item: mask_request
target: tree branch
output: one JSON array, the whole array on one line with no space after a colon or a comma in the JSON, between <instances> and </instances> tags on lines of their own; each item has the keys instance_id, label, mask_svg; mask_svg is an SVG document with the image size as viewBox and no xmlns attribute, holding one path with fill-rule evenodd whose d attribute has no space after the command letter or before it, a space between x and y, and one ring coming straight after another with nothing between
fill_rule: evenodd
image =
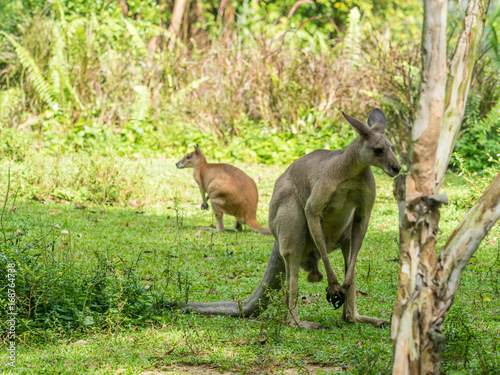
<instances>
[{"instance_id":1,"label":"tree branch","mask_svg":"<svg viewBox=\"0 0 500 375\"><path fill-rule=\"evenodd\" d=\"M455 230L442 250L438 263L438 271L435 278L435 282L440 286L437 292L439 302L437 315L438 319L435 323L440 324L439 320L444 320L444 315L451 305L456 291L458 287L460 278L464 268L468 263L481 242L491 228L500 217L500 172L486 191L473 208L469 211Z\"/></svg>"},{"instance_id":2,"label":"tree branch","mask_svg":"<svg viewBox=\"0 0 500 375\"><path fill-rule=\"evenodd\" d=\"M437 150L436 161L436 193L443 184L445 174L450 160L462 121L464 114L467 96L473 74L473 70L481 43L488 8L490 0L470 0L467 9L462 30L460 34L451 64L446 90L445 107L442 126Z\"/></svg>"}]
</instances>

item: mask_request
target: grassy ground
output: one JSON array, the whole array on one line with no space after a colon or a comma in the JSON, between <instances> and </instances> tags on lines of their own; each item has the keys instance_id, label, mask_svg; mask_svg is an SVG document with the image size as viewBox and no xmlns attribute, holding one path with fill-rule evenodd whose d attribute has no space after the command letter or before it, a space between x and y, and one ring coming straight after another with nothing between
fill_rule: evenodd
<instances>
[{"instance_id":1,"label":"grassy ground","mask_svg":"<svg viewBox=\"0 0 500 375\"><path fill-rule=\"evenodd\" d=\"M137 161L79 157L55 160L32 156L22 163L11 166L12 189L23 193L9 213L7 232L29 229L33 233L49 232L55 243L53 256L77 264L94 264L96 251L106 254L107 261L134 265L141 283L146 288L162 292L167 300L213 301L224 300L245 300L258 283L265 267L274 238L249 231L218 233L199 229L216 223L212 213L200 210L201 199L190 170L176 170L172 159ZM252 320L221 317L204 317L165 310L159 311L157 319L125 320L120 318L120 312L110 316L106 327L63 332L56 327L47 331L41 338L32 333L23 334L17 348L17 368L14 373L55 374L240 373L326 374L331 373L390 373L392 347L389 330L340 322L340 314L325 302L325 283L309 284L301 272L299 286L303 299L299 311L302 319L333 327L331 331L308 331L283 327L279 294L265 316ZM467 268L446 325L447 347L443 369L444 373L492 373L500 367L500 357L498 339L500 333L499 248L500 227L496 225ZM361 313L391 320L398 275L398 250L397 207L392 196L392 180L377 172L378 195L369 228L358 262L358 308ZM451 176L444 187L452 203L442 210L441 229L438 240L441 247L466 212L462 202L468 202L471 191L464 181ZM260 194L258 221L267 227L268 206L274 182L286 167L238 165L257 181ZM4 344L0 343L0 370L8 374L5 337ZM341 253L331 254L334 271L341 275L343 270ZM225 225L228 229L235 224L231 217L225 217ZM7 169L2 167L4 193ZM74 202L85 205L76 208Z\"/></svg>"}]
</instances>

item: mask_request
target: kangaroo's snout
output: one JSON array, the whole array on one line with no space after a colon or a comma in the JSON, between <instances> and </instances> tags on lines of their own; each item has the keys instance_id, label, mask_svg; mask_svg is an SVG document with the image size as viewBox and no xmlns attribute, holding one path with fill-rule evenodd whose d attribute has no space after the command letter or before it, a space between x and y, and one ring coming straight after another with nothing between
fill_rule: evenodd
<instances>
[{"instance_id":1,"label":"kangaroo's snout","mask_svg":"<svg viewBox=\"0 0 500 375\"><path fill-rule=\"evenodd\" d=\"M398 175L401 170L401 167L398 162L398 164L393 164L388 166L388 168L384 168L385 173L391 177L394 177Z\"/></svg>"},{"instance_id":2,"label":"kangaroo's snout","mask_svg":"<svg viewBox=\"0 0 500 375\"><path fill-rule=\"evenodd\" d=\"M175 164L177 168L181 168L181 164L180 166L181 161L180 161Z\"/></svg>"},{"instance_id":3,"label":"kangaroo's snout","mask_svg":"<svg viewBox=\"0 0 500 375\"><path fill-rule=\"evenodd\" d=\"M401 167L399 166L392 166L391 168L392 170L396 175L399 174L399 173L401 169Z\"/></svg>"}]
</instances>

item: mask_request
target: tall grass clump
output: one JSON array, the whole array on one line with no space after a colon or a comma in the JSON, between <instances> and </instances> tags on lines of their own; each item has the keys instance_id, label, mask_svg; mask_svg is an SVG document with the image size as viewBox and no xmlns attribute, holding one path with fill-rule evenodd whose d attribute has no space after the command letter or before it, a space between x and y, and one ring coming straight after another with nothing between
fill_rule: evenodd
<instances>
[{"instance_id":1,"label":"tall grass clump","mask_svg":"<svg viewBox=\"0 0 500 375\"><path fill-rule=\"evenodd\" d=\"M92 329L115 332L121 328L131 328L135 326L158 321L166 314L164 294L156 291L154 285L144 284L136 273L140 257L128 262L120 258L110 258L104 249L93 249L88 259L76 259L72 250L70 233L52 228L48 228L41 231L27 227L7 234L8 228L2 227L4 236L0 238L0 277L5 281L9 272L15 274L15 291L16 335L24 341L40 340L49 337L59 338ZM0 290L0 314L5 317L10 310L7 291L8 283L2 283ZM0 326L4 333L8 332L6 319L2 319Z\"/></svg>"}]
</instances>

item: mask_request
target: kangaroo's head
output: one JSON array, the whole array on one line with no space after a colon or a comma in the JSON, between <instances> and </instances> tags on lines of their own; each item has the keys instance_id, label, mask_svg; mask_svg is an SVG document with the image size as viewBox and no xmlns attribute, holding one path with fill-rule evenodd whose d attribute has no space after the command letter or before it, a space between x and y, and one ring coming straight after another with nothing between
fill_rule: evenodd
<instances>
[{"instance_id":1,"label":"kangaroo's head","mask_svg":"<svg viewBox=\"0 0 500 375\"><path fill-rule=\"evenodd\" d=\"M401 166L393 151L393 146L389 139L384 135L384 131L386 123L385 117L383 113L380 109L376 108L370 114L368 118L367 124L349 116L343 112L342 113L347 120L360 135L360 141L358 144L358 153L360 162L373 166L381 168L388 175L393 177L399 174Z\"/></svg>"},{"instance_id":2,"label":"kangaroo's head","mask_svg":"<svg viewBox=\"0 0 500 375\"><path fill-rule=\"evenodd\" d=\"M179 168L193 168L198 160L203 157L204 159L204 156L198 144L197 144L194 151L185 155L180 161L176 163L176 167Z\"/></svg>"}]
</instances>

